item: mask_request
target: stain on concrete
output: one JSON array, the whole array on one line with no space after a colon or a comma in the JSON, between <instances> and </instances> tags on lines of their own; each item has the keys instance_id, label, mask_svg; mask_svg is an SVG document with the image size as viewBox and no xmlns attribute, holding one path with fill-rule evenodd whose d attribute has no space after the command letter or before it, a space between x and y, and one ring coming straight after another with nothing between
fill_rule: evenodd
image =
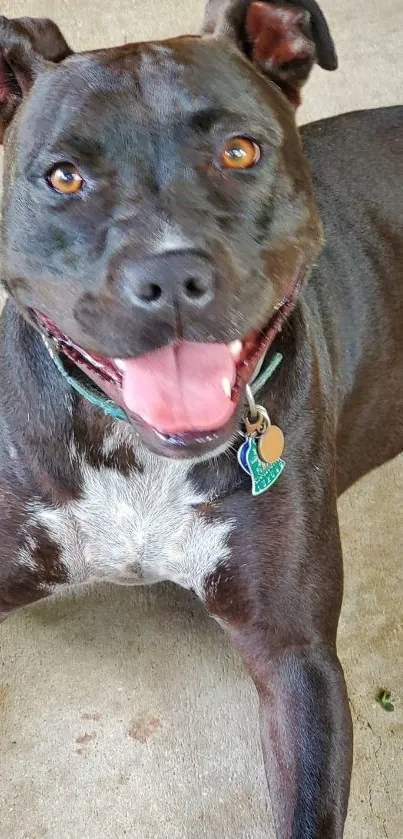
<instances>
[{"instance_id":1,"label":"stain on concrete","mask_svg":"<svg viewBox=\"0 0 403 839\"><path fill-rule=\"evenodd\" d=\"M140 714L133 720L128 732L129 737L143 744L147 742L156 732L161 726L160 720L146 711L145 713Z\"/></svg>"},{"instance_id":2,"label":"stain on concrete","mask_svg":"<svg viewBox=\"0 0 403 839\"><path fill-rule=\"evenodd\" d=\"M77 737L75 742L80 745L86 745L92 741L96 739L97 735L95 731L90 733L86 733Z\"/></svg>"}]
</instances>

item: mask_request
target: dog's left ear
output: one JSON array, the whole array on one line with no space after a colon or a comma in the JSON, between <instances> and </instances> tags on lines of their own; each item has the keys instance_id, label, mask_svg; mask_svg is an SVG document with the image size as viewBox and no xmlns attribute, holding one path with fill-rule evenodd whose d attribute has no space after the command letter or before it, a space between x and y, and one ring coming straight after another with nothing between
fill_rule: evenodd
<instances>
[{"instance_id":1,"label":"dog's left ear","mask_svg":"<svg viewBox=\"0 0 403 839\"><path fill-rule=\"evenodd\" d=\"M48 62L58 63L73 53L56 24L46 19L27 18L9 19L0 15L0 142L2 142L4 132L21 102L31 87L38 73L45 69Z\"/></svg>"},{"instance_id":2,"label":"dog's left ear","mask_svg":"<svg viewBox=\"0 0 403 839\"><path fill-rule=\"evenodd\" d=\"M208 0L202 30L202 34L231 38L246 55L267 75L280 86L294 104L299 104L300 98L299 91L306 80L314 63L318 63L323 69L336 70L338 61L334 45L324 16L315 0L267 0L267 2L254 2L254 0Z\"/></svg>"}]
</instances>

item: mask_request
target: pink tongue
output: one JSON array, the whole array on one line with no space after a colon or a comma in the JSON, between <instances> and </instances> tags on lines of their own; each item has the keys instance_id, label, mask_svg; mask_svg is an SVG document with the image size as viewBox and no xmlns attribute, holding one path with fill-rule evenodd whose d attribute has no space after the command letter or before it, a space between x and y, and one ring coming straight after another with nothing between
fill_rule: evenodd
<instances>
[{"instance_id":1,"label":"pink tongue","mask_svg":"<svg viewBox=\"0 0 403 839\"><path fill-rule=\"evenodd\" d=\"M128 409L160 432L173 434L191 431L212 431L220 428L229 420L234 410L234 406L222 388L222 378L227 379L233 386L236 376L235 362L226 344L212 344L183 342L175 346L168 346L138 358L119 361L123 376L122 391L125 404Z\"/></svg>"}]
</instances>

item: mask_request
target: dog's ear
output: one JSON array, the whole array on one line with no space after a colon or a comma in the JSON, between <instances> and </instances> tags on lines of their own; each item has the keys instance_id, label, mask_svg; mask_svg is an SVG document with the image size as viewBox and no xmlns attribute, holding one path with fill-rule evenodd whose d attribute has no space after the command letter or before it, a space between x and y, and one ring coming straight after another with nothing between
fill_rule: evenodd
<instances>
[{"instance_id":1,"label":"dog's ear","mask_svg":"<svg viewBox=\"0 0 403 839\"><path fill-rule=\"evenodd\" d=\"M245 54L267 75L280 86L294 104L300 104L299 90L306 80L315 61L324 69L333 70L337 69L337 57L332 39L324 16L315 0L267 0L263 2L254 2L254 0L209 0L205 12L202 33L232 39Z\"/></svg>"},{"instance_id":2,"label":"dog's ear","mask_svg":"<svg viewBox=\"0 0 403 839\"><path fill-rule=\"evenodd\" d=\"M46 19L22 18L10 20L0 15L0 142L2 142L4 132L24 96L29 90L39 72L46 67L46 62L58 63L72 53L56 24Z\"/></svg>"}]
</instances>

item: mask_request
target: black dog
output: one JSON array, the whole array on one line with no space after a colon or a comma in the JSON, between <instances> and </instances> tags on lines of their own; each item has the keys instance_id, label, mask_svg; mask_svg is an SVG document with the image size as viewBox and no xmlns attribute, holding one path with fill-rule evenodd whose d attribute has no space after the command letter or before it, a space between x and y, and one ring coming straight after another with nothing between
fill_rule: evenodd
<instances>
[{"instance_id":1,"label":"black dog","mask_svg":"<svg viewBox=\"0 0 403 839\"><path fill-rule=\"evenodd\" d=\"M1 19L0 119L5 132L5 180L2 235L2 275L10 297L1 320L0 471L0 612L3 617L71 582L101 579L130 584L167 580L194 589L236 642L259 692L262 741L278 839L341 839L346 812L351 770L351 723L343 675L336 653L336 632L342 596L342 561L336 504L337 494L403 448L402 240L403 108L346 115L305 127L301 140L294 120L300 89L315 61L331 71L338 64L330 34L315 0L300 0L299 5L213 0L207 8L204 35L73 55L56 27L47 21Z\"/></svg>"}]
</instances>

